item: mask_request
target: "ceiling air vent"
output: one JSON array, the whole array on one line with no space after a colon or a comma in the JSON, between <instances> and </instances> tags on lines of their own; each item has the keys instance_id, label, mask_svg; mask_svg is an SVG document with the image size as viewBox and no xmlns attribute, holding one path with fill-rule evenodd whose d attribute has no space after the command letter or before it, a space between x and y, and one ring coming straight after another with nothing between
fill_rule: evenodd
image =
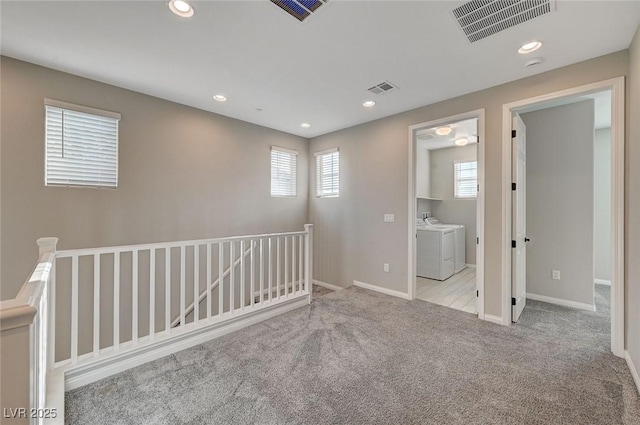
<instances>
[{"instance_id":1,"label":"ceiling air vent","mask_svg":"<svg viewBox=\"0 0 640 425\"><path fill-rule=\"evenodd\" d=\"M328 0L269 0L274 4L301 22L308 18L311 14L315 12L322 6L327 3Z\"/></svg>"},{"instance_id":2,"label":"ceiling air vent","mask_svg":"<svg viewBox=\"0 0 640 425\"><path fill-rule=\"evenodd\" d=\"M468 40L472 43L507 29L551 12L555 10L555 0L473 0L454 9L452 13Z\"/></svg>"},{"instance_id":3,"label":"ceiling air vent","mask_svg":"<svg viewBox=\"0 0 640 425\"><path fill-rule=\"evenodd\" d=\"M377 95L387 93L397 89L397 86L396 86L391 83L387 81L383 81L383 82L373 86L367 89L370 91L370 92Z\"/></svg>"}]
</instances>

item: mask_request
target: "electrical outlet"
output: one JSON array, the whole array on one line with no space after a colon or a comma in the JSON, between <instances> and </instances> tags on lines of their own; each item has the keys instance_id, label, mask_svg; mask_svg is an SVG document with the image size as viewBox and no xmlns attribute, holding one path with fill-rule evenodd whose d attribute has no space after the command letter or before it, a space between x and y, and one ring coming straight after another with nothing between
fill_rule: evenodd
<instances>
[{"instance_id":1,"label":"electrical outlet","mask_svg":"<svg viewBox=\"0 0 640 425\"><path fill-rule=\"evenodd\" d=\"M384 214L384 222L387 223L394 223L395 221L395 214Z\"/></svg>"},{"instance_id":2,"label":"electrical outlet","mask_svg":"<svg viewBox=\"0 0 640 425\"><path fill-rule=\"evenodd\" d=\"M383 268L385 273L386 272L390 272L390 267L388 263L384 263Z\"/></svg>"},{"instance_id":3,"label":"electrical outlet","mask_svg":"<svg viewBox=\"0 0 640 425\"><path fill-rule=\"evenodd\" d=\"M555 280L560 280L561 278L561 276L560 271L556 270L552 270L552 279Z\"/></svg>"}]
</instances>

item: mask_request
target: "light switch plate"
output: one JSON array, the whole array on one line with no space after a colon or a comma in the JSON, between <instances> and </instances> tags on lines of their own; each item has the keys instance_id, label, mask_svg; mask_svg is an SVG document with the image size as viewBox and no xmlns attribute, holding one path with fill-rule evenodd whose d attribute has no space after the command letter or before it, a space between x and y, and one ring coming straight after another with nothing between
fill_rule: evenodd
<instances>
[{"instance_id":1,"label":"light switch plate","mask_svg":"<svg viewBox=\"0 0 640 425\"><path fill-rule=\"evenodd\" d=\"M384 263L383 268L384 272L388 272L387 273L390 271L390 267L388 263Z\"/></svg>"},{"instance_id":2,"label":"light switch plate","mask_svg":"<svg viewBox=\"0 0 640 425\"><path fill-rule=\"evenodd\" d=\"M387 223L394 223L395 221L395 214L384 214L384 222Z\"/></svg>"},{"instance_id":3,"label":"light switch plate","mask_svg":"<svg viewBox=\"0 0 640 425\"><path fill-rule=\"evenodd\" d=\"M560 271L556 270L552 270L552 279L555 280L560 280Z\"/></svg>"}]
</instances>

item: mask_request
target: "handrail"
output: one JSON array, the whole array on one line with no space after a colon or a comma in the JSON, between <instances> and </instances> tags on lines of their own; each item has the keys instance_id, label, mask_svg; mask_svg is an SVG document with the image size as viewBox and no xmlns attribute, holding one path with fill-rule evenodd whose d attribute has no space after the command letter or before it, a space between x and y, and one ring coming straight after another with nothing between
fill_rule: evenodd
<instances>
[{"instance_id":1,"label":"handrail","mask_svg":"<svg viewBox=\"0 0 640 425\"><path fill-rule=\"evenodd\" d=\"M127 252L137 250L142 251L152 249L174 248L183 247L194 245L201 245L235 241L247 240L263 238L303 235L308 233L305 231L298 231L294 232L287 232L266 234L225 237L206 239L192 240L169 242L164 242L145 244L137 244L118 246L114 246L94 248L63 250L56 251L56 258L66 258L74 256L78 256L104 254Z\"/></svg>"},{"instance_id":2,"label":"handrail","mask_svg":"<svg viewBox=\"0 0 640 425\"><path fill-rule=\"evenodd\" d=\"M15 395L9 403L20 403L13 407L19 406L31 409L44 409L46 400L46 382L49 369L48 360L51 348L48 344L49 320L48 314L50 282L54 263L57 238L42 238L37 241L39 246L39 257L38 262L14 299L0 302L0 327L3 339L6 331L22 328L24 337L21 344L12 344L12 349L24 352L24 362L20 364L2 364L2 387L5 388L6 380L19 388L27 388L27 394ZM42 418L31 418L30 423L42 423ZM7 338L11 338L7 332Z\"/></svg>"}]
</instances>

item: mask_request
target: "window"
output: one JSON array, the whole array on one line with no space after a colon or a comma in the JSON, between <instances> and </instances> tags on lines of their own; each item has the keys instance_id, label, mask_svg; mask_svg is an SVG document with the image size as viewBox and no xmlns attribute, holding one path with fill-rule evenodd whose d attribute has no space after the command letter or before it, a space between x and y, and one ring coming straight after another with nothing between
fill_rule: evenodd
<instances>
[{"instance_id":1,"label":"window","mask_svg":"<svg viewBox=\"0 0 640 425\"><path fill-rule=\"evenodd\" d=\"M317 197L339 197L339 150L336 148L325 151L316 153L316 169Z\"/></svg>"},{"instance_id":2,"label":"window","mask_svg":"<svg viewBox=\"0 0 640 425\"><path fill-rule=\"evenodd\" d=\"M271 196L276 197L293 197L297 196L297 152L292 150L276 147L271 147Z\"/></svg>"},{"instance_id":3,"label":"window","mask_svg":"<svg viewBox=\"0 0 640 425\"><path fill-rule=\"evenodd\" d=\"M454 198L477 198L477 161L454 161Z\"/></svg>"},{"instance_id":4,"label":"window","mask_svg":"<svg viewBox=\"0 0 640 425\"><path fill-rule=\"evenodd\" d=\"M120 114L45 99L45 186L71 186L117 188L118 183L118 127Z\"/></svg>"}]
</instances>

